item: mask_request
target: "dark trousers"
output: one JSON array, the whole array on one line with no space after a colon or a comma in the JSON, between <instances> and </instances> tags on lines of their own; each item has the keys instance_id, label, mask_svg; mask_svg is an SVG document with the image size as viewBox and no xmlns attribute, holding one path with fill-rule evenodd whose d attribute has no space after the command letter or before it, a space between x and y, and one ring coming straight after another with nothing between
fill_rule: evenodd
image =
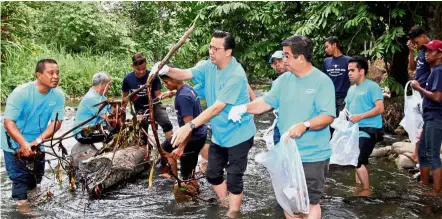
<instances>
[{"instance_id":1,"label":"dark trousers","mask_svg":"<svg viewBox=\"0 0 442 219\"><path fill-rule=\"evenodd\" d=\"M20 161L13 153L4 151L5 167L9 178L12 182L12 198L15 200L26 200L28 190L31 190L36 187L36 185L40 183L44 174L45 165L44 152L39 160L32 161L33 163L23 158ZM32 166L34 170L31 170L26 166Z\"/></svg>"}]
</instances>

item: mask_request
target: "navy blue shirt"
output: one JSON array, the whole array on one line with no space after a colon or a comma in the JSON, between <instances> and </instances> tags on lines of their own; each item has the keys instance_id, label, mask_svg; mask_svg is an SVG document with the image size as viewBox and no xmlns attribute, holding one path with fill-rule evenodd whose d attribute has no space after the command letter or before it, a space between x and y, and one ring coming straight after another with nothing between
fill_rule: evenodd
<instances>
[{"instance_id":1,"label":"navy blue shirt","mask_svg":"<svg viewBox=\"0 0 442 219\"><path fill-rule=\"evenodd\" d=\"M416 59L416 65L415 80L417 80L421 86L421 87L425 88L426 87L426 83L431 71L429 63L426 62L425 56L426 48L424 47L423 46L421 50L420 50Z\"/></svg>"},{"instance_id":2,"label":"navy blue shirt","mask_svg":"<svg viewBox=\"0 0 442 219\"><path fill-rule=\"evenodd\" d=\"M424 121L435 120L435 119L442 120L442 102L440 103L435 102L429 99L425 96L424 95L423 102L423 117ZM425 89L428 91L438 91L442 92L442 64L436 66L434 66L432 71L429 77L428 78Z\"/></svg>"},{"instance_id":3,"label":"navy blue shirt","mask_svg":"<svg viewBox=\"0 0 442 219\"><path fill-rule=\"evenodd\" d=\"M195 119L202 111L202 110L198 96L195 90L191 87L187 85L182 85L176 94L175 103L175 108L177 111L178 123L180 127L185 125L183 118L185 116L193 116ZM205 124L193 130L191 140L195 140L200 139L206 137L207 133L207 128Z\"/></svg>"},{"instance_id":4,"label":"navy blue shirt","mask_svg":"<svg viewBox=\"0 0 442 219\"><path fill-rule=\"evenodd\" d=\"M122 85L122 91L125 92L130 92L130 93L134 91L140 87L146 84L150 71L146 70L146 74L142 77L140 78L136 77L135 73L131 72L124 77ZM134 104L135 110L137 111L148 108L148 104L149 102L147 94L146 96L147 90L146 88L145 88L137 94L138 98L133 102ZM161 90L162 86L160 81L158 77L157 77L152 81L151 94L152 99L156 98L155 91L160 90Z\"/></svg>"},{"instance_id":5,"label":"navy blue shirt","mask_svg":"<svg viewBox=\"0 0 442 219\"><path fill-rule=\"evenodd\" d=\"M348 62L350 58L349 56L342 55L338 57L329 57L324 60L322 68L322 71L330 77L333 82L335 89L335 97L336 99L341 98L345 98L348 90L350 86L350 83L348 75Z\"/></svg>"}]
</instances>

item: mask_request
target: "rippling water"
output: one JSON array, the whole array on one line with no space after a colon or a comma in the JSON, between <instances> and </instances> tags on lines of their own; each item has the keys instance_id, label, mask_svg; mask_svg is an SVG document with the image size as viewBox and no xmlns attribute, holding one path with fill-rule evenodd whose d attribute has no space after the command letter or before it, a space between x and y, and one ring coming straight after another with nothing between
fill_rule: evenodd
<instances>
[{"instance_id":1,"label":"rippling water","mask_svg":"<svg viewBox=\"0 0 442 219\"><path fill-rule=\"evenodd\" d=\"M54 198L31 208L35 218L169 218L222 218L226 211L215 204L197 203L176 204L172 192L172 184L168 181L156 176L151 191L147 187L148 173L142 173L137 179L129 181L105 193L100 200L93 200L89 201L79 188L76 193L68 192L66 184L61 188L56 182L53 174L47 165L46 177L40 186L42 191L50 190L54 194ZM351 194L354 188L354 172L353 168L337 167L331 167L329 177L327 181L326 195L322 200L323 218L442 218L442 197L423 197L422 193L426 188L408 186L412 183L409 172L398 170L393 162L386 159L371 159L369 167L371 184L374 189L371 197L367 198L356 197ZM264 141L260 138L264 129L271 125L273 117L270 112L254 118L259 130L255 138L255 144L250 152L247 170L244 177L244 195L241 218L284 218L283 213L276 200L268 173L263 167L254 161L254 156L258 153L266 150ZM1 188L1 217L6 218L23 218L30 217L17 212L15 205L11 198L11 183L7 177L4 166L3 152L0 156L1 164L0 172ZM216 197L206 180L201 180L202 197L207 198ZM61 132L72 126L72 119L64 122ZM71 139L65 143L69 151L76 141ZM171 121L176 125L176 116L169 107ZM394 136L389 136L391 141L395 140Z\"/></svg>"}]
</instances>

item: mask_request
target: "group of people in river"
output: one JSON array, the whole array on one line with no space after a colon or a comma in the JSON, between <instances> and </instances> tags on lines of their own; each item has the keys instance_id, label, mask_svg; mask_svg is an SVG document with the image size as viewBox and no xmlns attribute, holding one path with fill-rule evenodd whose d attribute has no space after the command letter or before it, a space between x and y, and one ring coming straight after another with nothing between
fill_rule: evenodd
<instances>
[{"instance_id":1,"label":"group of people in river","mask_svg":"<svg viewBox=\"0 0 442 219\"><path fill-rule=\"evenodd\" d=\"M323 194L331 155L330 141L333 131L329 126L344 108L351 114L348 120L359 125L359 146L360 152L355 172L357 191L360 195L367 195L370 190L368 165L370 156L376 143L382 140L382 114L384 110L383 94L380 85L367 78L369 63L364 57L343 55L341 45L337 37L331 37L325 40L324 47L328 57L323 62L322 69L312 65L313 43L309 37L298 35L289 36L281 44L282 50L275 51L269 61L278 76L274 81L270 91L257 99L248 83L245 70L233 55L236 48L235 39L231 33L223 31L214 31L209 47L209 58L188 69L181 69L171 65L164 65L160 70L157 62L150 71L146 69L147 59L139 52L132 57L132 71L124 77L122 85L123 111L128 102L132 101L136 112L141 114L148 109L150 95L153 101L175 96L174 104L180 128L174 131L165 107L158 100L154 105L154 119L161 126L166 139L162 144L163 149L169 153L168 162L172 165L173 172L177 174L177 160L180 159L180 173L184 180L191 178L201 153L207 161L205 177L212 186L222 206L228 208L226 216L233 218L237 217L243 198L243 179L247 166L249 150L253 147L256 130L253 115L263 113L273 109L277 110L277 121L274 132L274 142L295 140L300 154L305 175L310 205L308 215L295 215L295 217L321 218L320 200ZM65 96L62 90L57 88L60 78L57 62L51 58L38 61L35 71L36 80L18 86L8 97L2 127L1 147L4 152L6 170L12 182L12 197L19 205L26 204L28 190L35 188L44 174L44 156L37 159L34 167L29 168L25 160L18 157L32 157L36 148L46 139L50 138L61 126L64 115ZM442 139L442 99L442 41L431 41L421 27L414 27L409 31L410 69L416 71L415 78L410 84L422 95L424 124L420 140L416 147L416 152L409 157L418 160L423 184L428 186L431 168L433 179L433 194L440 194L442 185L442 164L439 156ZM91 88L80 101L75 119L75 124L80 124L98 111L96 104L106 100L105 96L111 86L111 76L105 72L98 72L93 75ZM159 76L152 79L151 94L144 88L134 100L128 100L128 95L142 86L154 75L150 72L159 72ZM106 108L96 118L83 126L92 125L109 119L106 112L111 109ZM87 143L80 128L74 131L77 141ZM200 98L206 99L207 108L202 110ZM192 79L194 83L194 88L183 82ZM161 80L169 91L163 93ZM292 212L285 212L286 218L292 218ZM418 49L418 57L413 56ZM206 143L210 132L210 140Z\"/></svg>"}]
</instances>

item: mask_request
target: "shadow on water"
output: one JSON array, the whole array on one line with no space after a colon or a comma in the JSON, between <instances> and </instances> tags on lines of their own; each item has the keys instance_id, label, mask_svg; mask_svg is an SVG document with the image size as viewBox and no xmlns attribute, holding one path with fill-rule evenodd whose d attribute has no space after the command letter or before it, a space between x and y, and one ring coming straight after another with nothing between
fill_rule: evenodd
<instances>
[{"instance_id":1,"label":"shadow on water","mask_svg":"<svg viewBox=\"0 0 442 219\"><path fill-rule=\"evenodd\" d=\"M46 179L44 177L41 187L42 192L49 190L55 195L51 200L43 202L31 208L36 218L179 218L222 218L227 210L214 204L198 203L176 204L173 196L171 183L165 179L155 176L152 190L148 190L148 173L143 173L135 180L127 182L104 194L101 199L88 201L86 197L79 188L76 193L70 193L64 184L62 188L55 182L54 175L47 165ZM414 187L409 186L412 182L408 173L397 169L393 161L385 159L370 159L369 170L373 193L369 198L356 197L352 195L354 184L354 168L332 166L327 180L326 195L322 200L323 212L323 218L442 218L442 197L425 197L421 194L427 189L420 186ZM272 124L273 116L270 112L255 117L258 130L255 139L255 144L250 152L247 170L244 177L244 184L245 192L241 218L284 218L283 213L276 200L268 173L265 168L254 161L255 155L266 150L265 143L261 138L264 130ZM17 212L11 197L11 183L8 179L4 166L3 152L0 156L1 164L0 172L1 186L1 215L6 218L24 218L28 217ZM206 180L202 180L202 197L207 198L216 197ZM74 112L67 112L68 119L64 122L61 132L72 126ZM173 124L177 124L175 113L168 106L168 111ZM63 145L72 147L75 140L71 139ZM398 139L393 136L387 136L392 142Z\"/></svg>"}]
</instances>

